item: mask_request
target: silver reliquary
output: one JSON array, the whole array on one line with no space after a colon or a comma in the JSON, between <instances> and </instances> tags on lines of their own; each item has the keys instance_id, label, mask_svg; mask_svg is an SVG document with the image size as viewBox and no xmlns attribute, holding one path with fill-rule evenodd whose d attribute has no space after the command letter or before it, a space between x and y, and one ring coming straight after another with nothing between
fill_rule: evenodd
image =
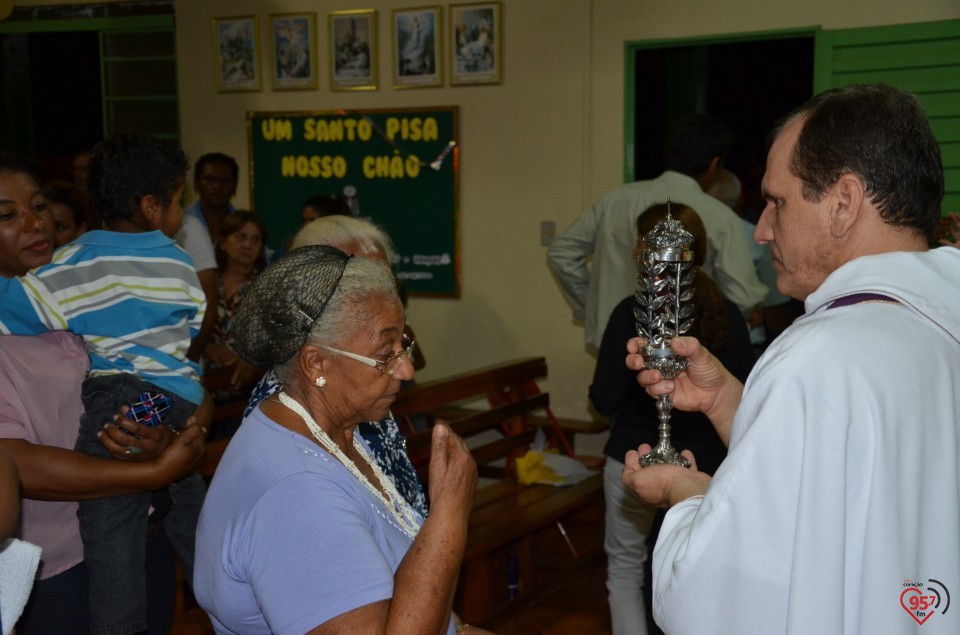
<instances>
[{"instance_id":1,"label":"silver reliquary","mask_svg":"<svg viewBox=\"0 0 960 635\"><path fill-rule=\"evenodd\" d=\"M648 340L643 352L645 369L660 370L664 379L675 379L687 366L686 359L676 354L670 346L671 338L688 332L693 323L693 284L696 273L693 263L694 255L692 249L693 237L680 222L669 215L669 199L667 217L659 222L643 239L644 248L638 259L638 284L635 296L638 305L634 310L638 335ZM691 463L673 448L670 439L670 421L672 406L670 395L660 395L657 404L659 416L659 441L652 451L641 458L641 465L674 464L689 467Z\"/></svg>"}]
</instances>

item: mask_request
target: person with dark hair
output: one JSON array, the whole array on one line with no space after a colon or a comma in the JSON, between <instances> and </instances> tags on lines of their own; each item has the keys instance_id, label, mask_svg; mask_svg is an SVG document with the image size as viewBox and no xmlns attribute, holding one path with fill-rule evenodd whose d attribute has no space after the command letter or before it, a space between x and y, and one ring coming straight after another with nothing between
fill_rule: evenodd
<instances>
[{"instance_id":1,"label":"person with dark hair","mask_svg":"<svg viewBox=\"0 0 960 635\"><path fill-rule=\"evenodd\" d=\"M606 194L566 230L555 238L548 251L549 262L572 305L574 318L584 320L586 345L593 351L599 350L605 325L615 305L633 291L635 267L631 257L634 240L632 229L638 215L650 206L669 200L681 201L697 210L707 231L707 252L704 270L716 283L725 297L737 305L745 316L750 316L766 296L767 288L758 280L738 216L728 207L706 193L715 180L733 143L733 134L722 122L707 114L697 114L684 117L677 121L668 155L668 169L656 179L625 184ZM588 268L588 259L592 255L592 266Z\"/></svg>"},{"instance_id":2,"label":"person with dark hair","mask_svg":"<svg viewBox=\"0 0 960 635\"><path fill-rule=\"evenodd\" d=\"M311 197L302 204L301 214L302 226L318 218L334 215L338 215L351 216L352 214L346 200L340 196L334 196L322 194L318 194Z\"/></svg>"},{"instance_id":3,"label":"person with dark hair","mask_svg":"<svg viewBox=\"0 0 960 635\"><path fill-rule=\"evenodd\" d=\"M194 168L194 189L198 197L197 201L183 209L183 213L194 217L200 221L208 232L212 241L216 241L219 234L219 225L235 208L230 201L236 193L239 175L239 167L235 158L220 152L203 154L196 162Z\"/></svg>"},{"instance_id":4,"label":"person with dark hair","mask_svg":"<svg viewBox=\"0 0 960 635\"><path fill-rule=\"evenodd\" d=\"M673 338L672 349L688 358L688 369L675 380L663 380L658 370L640 371L638 379L650 395L671 394L675 408L705 413L730 452L713 478L697 470L664 465L640 468L639 457L649 446L627 453L623 481L647 503L669 508L654 553L654 615L668 633L885 633L960 633L960 611L948 610L947 597L960 586L960 393L956 390L960 369L960 250L928 247L939 218L945 183L940 148L917 97L881 83L831 89L812 98L775 129L761 188L766 202L754 238L770 245L780 292L805 302L805 313L763 353L745 386L693 337ZM627 367L637 372L643 367L641 338L628 341Z\"/></svg>"},{"instance_id":5,"label":"person with dark hair","mask_svg":"<svg viewBox=\"0 0 960 635\"><path fill-rule=\"evenodd\" d=\"M234 326L237 312L257 275L267 267L262 247L266 240L266 229L261 220L253 212L237 210L226 218L220 227L220 234L216 246L216 255L218 267L218 288L219 306L215 309L217 316L211 339L204 349L204 361L206 370L233 368L229 387L213 392L214 402L236 399L250 390L262 371L246 363L234 350Z\"/></svg>"},{"instance_id":6,"label":"person with dark hair","mask_svg":"<svg viewBox=\"0 0 960 635\"><path fill-rule=\"evenodd\" d=\"M75 186L85 192L87 191L89 178L89 167L91 156L91 148L85 147L76 153L71 159L70 172L70 176Z\"/></svg>"},{"instance_id":7,"label":"person with dark hair","mask_svg":"<svg viewBox=\"0 0 960 635\"><path fill-rule=\"evenodd\" d=\"M610 436L605 446L604 487L605 504L604 547L607 557L607 584L612 626L614 635L643 634L649 631L644 599L649 589L648 539L655 542L659 518L655 518L655 509L641 502L622 483L623 457L642 443L657 444L659 421L656 402L648 397L636 381L635 374L624 365L625 342L636 335L635 298L632 293L615 307L605 329L589 394L592 403L600 414L610 418ZM693 333L699 336L707 348L717 354L739 379L746 380L755 360L745 320L736 306L724 299L716 285L702 270L707 248L706 230L696 212L682 203L669 205L670 216L681 222L692 235L695 267ZM675 411L673 417L673 442L676 447L694 451L701 470L712 475L726 455L726 450L707 418L701 414ZM644 211L637 219L637 242L633 252L635 259L643 249L643 237L668 215L667 204L658 204Z\"/></svg>"},{"instance_id":8,"label":"person with dark hair","mask_svg":"<svg viewBox=\"0 0 960 635\"><path fill-rule=\"evenodd\" d=\"M67 331L54 331L31 337L0 336L0 446L15 459L20 472L21 516L15 536L42 548L42 559L33 591L16 631L24 635L83 634L90 633L88 579L77 516L77 501L136 494L162 488L186 475L200 460L204 447L200 426L209 424L210 408L197 413L202 423L188 425L177 437L166 427L150 427L123 416L100 421L100 440L111 459L75 451L83 405L81 399L82 384L90 368L90 359L81 339ZM0 153L0 278L16 278L49 263L54 251L53 219L35 175L20 157ZM151 625L164 614L151 597ZM135 438L139 454L126 452ZM154 541L150 551L155 551L160 541Z\"/></svg>"},{"instance_id":9,"label":"person with dark hair","mask_svg":"<svg viewBox=\"0 0 960 635\"><path fill-rule=\"evenodd\" d=\"M51 330L69 330L82 337L90 354L90 371L81 391L84 408L76 450L96 456L111 456L98 439L102 425L124 406L129 406L135 418L180 432L207 396L199 380L200 369L185 354L204 314L205 303L191 259L171 240L179 228L187 159L183 153L143 133L114 133L95 146L91 158L89 187L93 201L108 229L88 232L55 254L53 262L17 278L0 279L0 293L6 297L0 312L0 332L34 336ZM145 578L143 567L150 493L143 493L81 502L77 512L90 584L91 633L138 632L147 628ZM170 486L172 505L162 524L186 571L192 573L195 526L206 487L196 471ZM125 453L135 456L143 451L138 438L132 435Z\"/></svg>"},{"instance_id":10,"label":"person with dark hair","mask_svg":"<svg viewBox=\"0 0 960 635\"><path fill-rule=\"evenodd\" d=\"M55 247L60 247L72 241L78 236L92 229L99 229L101 222L93 207L88 195L82 190L73 184L63 181L54 181L44 185L43 194L54 218L55 240Z\"/></svg>"}]
</instances>

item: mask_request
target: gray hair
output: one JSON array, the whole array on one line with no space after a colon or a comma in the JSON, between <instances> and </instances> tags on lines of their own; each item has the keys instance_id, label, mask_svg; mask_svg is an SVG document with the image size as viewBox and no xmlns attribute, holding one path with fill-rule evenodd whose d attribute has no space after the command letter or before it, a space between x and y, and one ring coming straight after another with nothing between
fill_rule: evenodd
<instances>
[{"instance_id":1,"label":"gray hair","mask_svg":"<svg viewBox=\"0 0 960 635\"><path fill-rule=\"evenodd\" d=\"M739 211L738 209L742 192L742 187L739 178L732 172L725 168L720 168L718 176L715 182L709 189L707 193L713 197L719 200L735 211Z\"/></svg>"},{"instance_id":2,"label":"gray hair","mask_svg":"<svg viewBox=\"0 0 960 635\"><path fill-rule=\"evenodd\" d=\"M236 315L234 350L252 366L270 368L291 358L304 345L315 322L321 315L335 292L351 257L336 248L325 246L313 246L291 250L258 275L249 289Z\"/></svg>"},{"instance_id":3,"label":"gray hair","mask_svg":"<svg viewBox=\"0 0 960 635\"><path fill-rule=\"evenodd\" d=\"M350 258L335 290L322 311L314 320L304 344L310 341L335 347L342 347L342 342L360 326L370 321L365 304L371 300L395 304L400 307L395 280L389 267L379 261L368 258ZM275 366L274 370L282 383L289 383L296 373L296 354Z\"/></svg>"},{"instance_id":4,"label":"gray hair","mask_svg":"<svg viewBox=\"0 0 960 635\"><path fill-rule=\"evenodd\" d=\"M350 255L369 257L379 257L381 250L390 264L396 261L396 255L393 245L388 235L379 226L367 220L340 215L319 218L305 225L294 238L291 248L295 249L304 246L325 244L330 245L349 253L354 249L358 251Z\"/></svg>"}]
</instances>

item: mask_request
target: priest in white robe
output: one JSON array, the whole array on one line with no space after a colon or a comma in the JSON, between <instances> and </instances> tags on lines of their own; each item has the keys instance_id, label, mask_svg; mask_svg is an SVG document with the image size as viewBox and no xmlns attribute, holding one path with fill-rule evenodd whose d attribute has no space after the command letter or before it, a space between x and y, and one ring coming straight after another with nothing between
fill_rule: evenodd
<instances>
[{"instance_id":1,"label":"priest in white robe","mask_svg":"<svg viewBox=\"0 0 960 635\"><path fill-rule=\"evenodd\" d=\"M770 246L780 292L805 302L805 314L769 347L743 386L692 338L675 338L674 350L690 359L689 370L675 381L662 380L658 371L641 371L638 378L652 396L672 392L675 407L705 412L729 447L729 455L713 477L675 466L638 467L638 452L628 452L623 479L644 501L670 508L654 552L654 616L667 635L880 634L956 635L960 628L960 249L927 247L939 220L944 187L940 151L919 102L912 95L882 84L834 89L813 98L780 126L770 151L762 187L767 203L754 238ZM628 367L642 370L642 339L628 342Z\"/></svg>"}]
</instances>

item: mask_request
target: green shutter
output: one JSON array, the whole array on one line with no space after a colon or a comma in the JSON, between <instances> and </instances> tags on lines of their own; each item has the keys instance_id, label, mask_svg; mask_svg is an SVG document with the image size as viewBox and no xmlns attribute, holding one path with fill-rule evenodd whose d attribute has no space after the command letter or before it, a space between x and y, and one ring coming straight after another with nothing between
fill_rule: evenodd
<instances>
[{"instance_id":1,"label":"green shutter","mask_svg":"<svg viewBox=\"0 0 960 635\"><path fill-rule=\"evenodd\" d=\"M815 91L819 92L828 88L858 83L884 82L913 92L919 97L930 120L932 128L941 146L945 175L944 212L960 212L960 20L844 30L822 31L817 34L815 61Z\"/></svg>"}]
</instances>

